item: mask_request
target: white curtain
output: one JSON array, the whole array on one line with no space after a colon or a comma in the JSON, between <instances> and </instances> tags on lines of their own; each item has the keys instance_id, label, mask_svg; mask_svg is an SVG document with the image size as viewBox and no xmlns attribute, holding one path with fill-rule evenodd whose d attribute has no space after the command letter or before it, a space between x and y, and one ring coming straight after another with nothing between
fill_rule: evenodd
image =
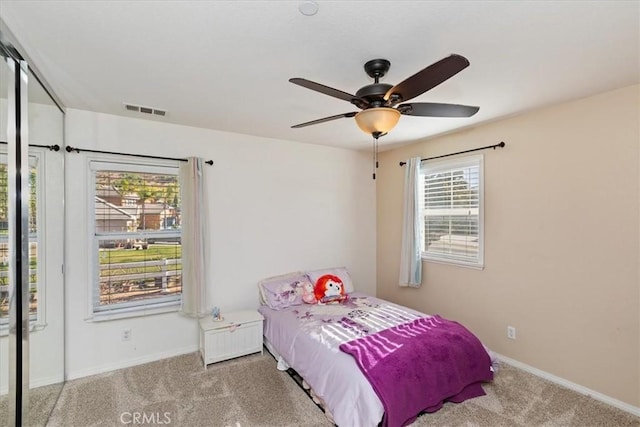
<instances>
[{"instance_id":1,"label":"white curtain","mask_svg":"<svg viewBox=\"0 0 640 427\"><path fill-rule=\"evenodd\" d=\"M422 243L420 217L420 195L422 192L419 185L420 169L420 157L408 159L405 168L404 204L403 209L402 243L400 264L399 285L403 287L420 287L422 279L421 244Z\"/></svg>"},{"instance_id":2,"label":"white curtain","mask_svg":"<svg viewBox=\"0 0 640 427\"><path fill-rule=\"evenodd\" d=\"M206 315L206 296L207 288L205 271L206 259L205 249L208 235L207 231L205 209L207 205L205 198L203 169L204 163L202 158L190 157L187 162L181 162L180 167L182 242L182 296L181 313L189 316L200 317Z\"/></svg>"}]
</instances>

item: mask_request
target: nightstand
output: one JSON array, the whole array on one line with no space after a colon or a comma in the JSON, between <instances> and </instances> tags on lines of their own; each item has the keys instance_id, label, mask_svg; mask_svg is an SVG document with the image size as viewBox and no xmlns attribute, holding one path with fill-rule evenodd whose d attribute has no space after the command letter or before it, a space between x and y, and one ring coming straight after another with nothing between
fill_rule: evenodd
<instances>
[{"instance_id":1,"label":"nightstand","mask_svg":"<svg viewBox=\"0 0 640 427\"><path fill-rule=\"evenodd\" d=\"M263 316L255 310L246 310L233 312L223 313L223 320L215 322L211 316L200 319L199 323L200 329L200 352L205 368L208 364L263 351Z\"/></svg>"}]
</instances>

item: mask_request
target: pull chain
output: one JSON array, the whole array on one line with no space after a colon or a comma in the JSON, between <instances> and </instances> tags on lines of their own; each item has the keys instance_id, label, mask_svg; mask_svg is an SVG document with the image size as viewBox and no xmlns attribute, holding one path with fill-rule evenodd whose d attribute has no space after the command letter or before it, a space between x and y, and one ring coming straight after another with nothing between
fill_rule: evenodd
<instances>
[{"instance_id":1,"label":"pull chain","mask_svg":"<svg viewBox=\"0 0 640 427\"><path fill-rule=\"evenodd\" d=\"M373 145L372 149L373 161L373 174L372 174L374 181L376 178L376 169L377 169L379 165L378 158L378 138L374 133L373 138Z\"/></svg>"},{"instance_id":2,"label":"pull chain","mask_svg":"<svg viewBox=\"0 0 640 427\"><path fill-rule=\"evenodd\" d=\"M374 136L374 141L372 145L372 159L373 163L372 172L372 177L374 181L376 179L376 175L375 171L376 167L376 153L375 142L376 140Z\"/></svg>"},{"instance_id":3,"label":"pull chain","mask_svg":"<svg viewBox=\"0 0 640 427\"><path fill-rule=\"evenodd\" d=\"M378 142L378 138L375 138L375 168L377 169L379 165L378 158L378 146L379 148Z\"/></svg>"}]
</instances>

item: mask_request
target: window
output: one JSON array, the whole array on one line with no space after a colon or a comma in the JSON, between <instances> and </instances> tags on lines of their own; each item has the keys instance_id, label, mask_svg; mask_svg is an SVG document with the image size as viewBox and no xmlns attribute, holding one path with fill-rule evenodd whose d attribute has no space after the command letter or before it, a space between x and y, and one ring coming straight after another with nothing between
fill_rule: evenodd
<instances>
[{"instance_id":1,"label":"window","mask_svg":"<svg viewBox=\"0 0 640 427\"><path fill-rule=\"evenodd\" d=\"M45 212L41 195L43 186L40 167L40 153L29 154L29 208L28 219L29 241L29 313L31 322L44 321L44 312L45 276L43 272L44 263L37 261L45 259L42 253L44 249L42 224L41 212ZM8 290L9 247L8 236L9 223L8 218L8 157L3 152L0 156L0 327L6 327L8 323L8 311L9 307Z\"/></svg>"},{"instance_id":2,"label":"window","mask_svg":"<svg viewBox=\"0 0 640 427\"><path fill-rule=\"evenodd\" d=\"M174 306L179 303L182 289L181 230L180 191L177 167L143 165L92 161L90 169L93 193L90 204L93 234L94 267L92 274L92 313L97 314L125 313Z\"/></svg>"},{"instance_id":3,"label":"window","mask_svg":"<svg viewBox=\"0 0 640 427\"><path fill-rule=\"evenodd\" d=\"M423 242L422 255L424 259L479 267L483 267L483 156L473 156L452 160L433 162L424 162L421 166L421 176L420 185L422 185L424 202L422 211L423 221Z\"/></svg>"}]
</instances>

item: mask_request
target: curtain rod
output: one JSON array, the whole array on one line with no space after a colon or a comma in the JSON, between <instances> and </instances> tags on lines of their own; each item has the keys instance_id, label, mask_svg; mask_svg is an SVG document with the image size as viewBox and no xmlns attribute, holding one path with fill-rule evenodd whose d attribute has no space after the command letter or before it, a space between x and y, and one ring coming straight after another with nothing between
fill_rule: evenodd
<instances>
[{"instance_id":1,"label":"curtain rod","mask_svg":"<svg viewBox=\"0 0 640 427\"><path fill-rule=\"evenodd\" d=\"M137 154L125 153L105 151L88 149L83 149L75 147L66 146L65 150L68 152L74 152L78 153L83 152L87 152L104 154L121 155L143 158L170 160L186 162L189 159L181 158L177 158L157 156ZM209 165L213 165L213 160L210 160L203 162Z\"/></svg>"},{"instance_id":2,"label":"curtain rod","mask_svg":"<svg viewBox=\"0 0 640 427\"><path fill-rule=\"evenodd\" d=\"M33 147L46 148L52 151L58 151L60 150L60 146L58 144L52 145L43 145L33 144L29 144L29 147ZM6 141L0 141L0 144L8 144L8 142Z\"/></svg>"},{"instance_id":3,"label":"curtain rod","mask_svg":"<svg viewBox=\"0 0 640 427\"><path fill-rule=\"evenodd\" d=\"M466 153L482 150L492 148L495 150L495 148L499 147L501 148L506 146L505 142L500 142L500 143L493 145L486 146L468 150L453 153L432 157L426 158L422 158L421 161L425 161L439 158L451 156ZM407 162L402 161L398 163L400 166L404 166Z\"/></svg>"}]
</instances>

